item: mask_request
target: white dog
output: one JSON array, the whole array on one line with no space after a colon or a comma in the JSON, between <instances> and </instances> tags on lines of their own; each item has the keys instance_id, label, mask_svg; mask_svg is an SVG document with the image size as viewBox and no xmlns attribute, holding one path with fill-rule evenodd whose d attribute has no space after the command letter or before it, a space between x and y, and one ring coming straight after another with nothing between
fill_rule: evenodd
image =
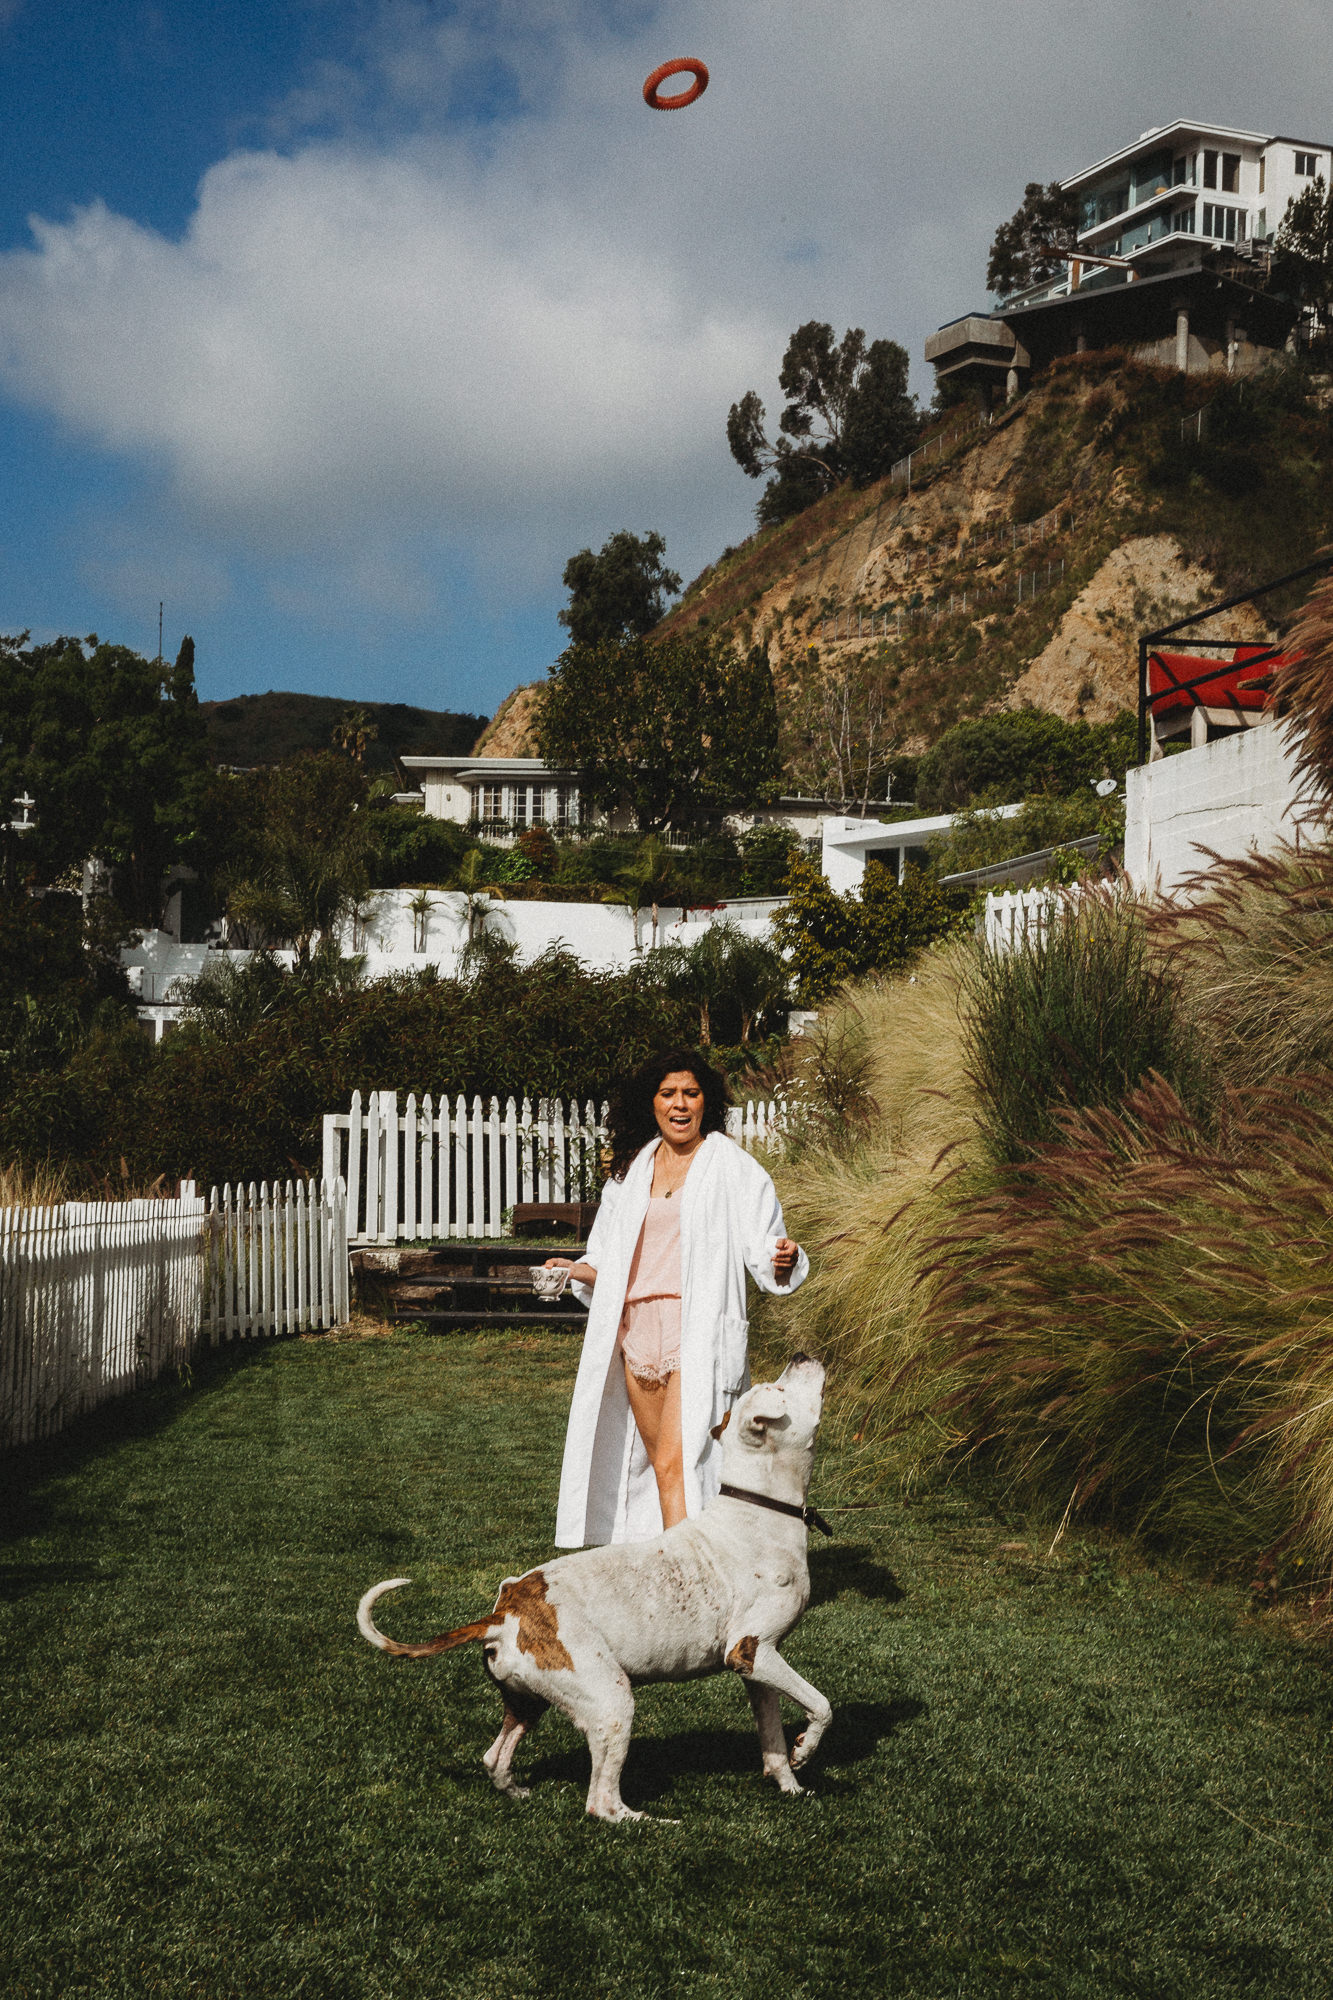
<instances>
[{"instance_id":1,"label":"white dog","mask_svg":"<svg viewBox=\"0 0 1333 2000\"><path fill-rule=\"evenodd\" d=\"M743 1678L756 1721L764 1771L788 1794L802 1791L792 1771L810 1758L832 1715L828 1701L784 1661L777 1649L809 1602L806 1523L828 1527L806 1503L826 1372L818 1361L799 1354L775 1383L757 1385L743 1395L723 1423L723 1485L705 1511L647 1542L599 1546L560 1558L502 1584L492 1616L415 1645L397 1642L378 1631L371 1614L377 1599L411 1580L392 1578L367 1590L357 1610L358 1629L371 1644L391 1654L421 1659L476 1640L506 1705L502 1727L483 1760L494 1785L515 1798L525 1796L511 1773L517 1744L550 1704L559 1707L586 1736L592 1757L587 1812L612 1821L642 1818L620 1799L620 1780L633 1724L635 1684L700 1677L730 1668ZM788 1755L778 1707L783 1694L804 1708L808 1723Z\"/></svg>"}]
</instances>

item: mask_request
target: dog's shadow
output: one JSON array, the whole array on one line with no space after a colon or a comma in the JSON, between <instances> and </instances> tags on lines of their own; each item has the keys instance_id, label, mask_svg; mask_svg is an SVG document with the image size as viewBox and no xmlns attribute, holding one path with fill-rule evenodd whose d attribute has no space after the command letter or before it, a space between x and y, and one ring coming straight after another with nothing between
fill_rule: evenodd
<instances>
[{"instance_id":1,"label":"dog's shadow","mask_svg":"<svg viewBox=\"0 0 1333 2000\"><path fill-rule=\"evenodd\" d=\"M660 1804L686 1774L760 1778L760 1754L752 1725L682 1731L659 1737L636 1733L627 1758L624 1783L629 1802L637 1806ZM825 1796L860 1789L859 1780L837 1776L869 1760L883 1741L925 1712L925 1704L908 1696L885 1702L852 1702L836 1705L832 1723L801 1782ZM534 1756L518 1774L521 1782L533 1785L561 1782L587 1788L590 1763L585 1745L579 1744L563 1751ZM790 1742L796 1729L788 1728Z\"/></svg>"},{"instance_id":2,"label":"dog's shadow","mask_svg":"<svg viewBox=\"0 0 1333 2000\"><path fill-rule=\"evenodd\" d=\"M832 1601L849 1590L872 1602L895 1603L902 1601L907 1594L890 1569L876 1560L869 1544L833 1544L810 1549L811 1607Z\"/></svg>"}]
</instances>

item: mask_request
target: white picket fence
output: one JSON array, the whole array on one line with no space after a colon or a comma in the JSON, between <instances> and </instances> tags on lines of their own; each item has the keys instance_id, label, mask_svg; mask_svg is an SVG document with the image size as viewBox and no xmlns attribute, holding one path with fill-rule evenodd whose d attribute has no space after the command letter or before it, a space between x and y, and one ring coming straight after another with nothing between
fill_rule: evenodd
<instances>
[{"instance_id":1,"label":"white picket fence","mask_svg":"<svg viewBox=\"0 0 1333 2000\"><path fill-rule=\"evenodd\" d=\"M998 952L1010 951L1030 939L1035 942L1045 935L1061 907L1061 893L1046 885L1031 888L987 893L980 923L981 936L987 947Z\"/></svg>"},{"instance_id":2,"label":"white picket fence","mask_svg":"<svg viewBox=\"0 0 1333 2000\"><path fill-rule=\"evenodd\" d=\"M337 1176L333 1180L286 1183L285 1188L249 1185L212 1190L206 1222L207 1310L199 1329L213 1347L234 1338L314 1331L345 1323L349 1316L346 1189Z\"/></svg>"},{"instance_id":3,"label":"white picket fence","mask_svg":"<svg viewBox=\"0 0 1333 2000\"><path fill-rule=\"evenodd\" d=\"M323 1171L326 1182L343 1179L347 1190L348 1240L360 1245L452 1238L487 1239L504 1234L506 1212L518 1203L591 1201L600 1189L607 1107L584 1103L508 1098L502 1111L498 1097L433 1101L410 1094L401 1113L396 1092L356 1092L349 1113L326 1113L323 1122ZM773 1146L786 1122L785 1106L770 1102L734 1108L728 1129L746 1149Z\"/></svg>"},{"instance_id":4,"label":"white picket fence","mask_svg":"<svg viewBox=\"0 0 1333 2000\"><path fill-rule=\"evenodd\" d=\"M345 1196L342 1188L213 1192L208 1205L187 1182L178 1198L0 1209L0 1449L55 1434L84 1413L187 1362L201 1343L340 1324L348 1315Z\"/></svg>"}]
</instances>

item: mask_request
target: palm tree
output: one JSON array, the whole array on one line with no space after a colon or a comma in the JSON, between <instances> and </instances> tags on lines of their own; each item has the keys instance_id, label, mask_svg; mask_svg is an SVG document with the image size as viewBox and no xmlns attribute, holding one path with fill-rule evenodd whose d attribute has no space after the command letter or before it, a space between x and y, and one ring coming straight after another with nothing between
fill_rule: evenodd
<instances>
[{"instance_id":1,"label":"palm tree","mask_svg":"<svg viewBox=\"0 0 1333 2000\"><path fill-rule=\"evenodd\" d=\"M468 849L460 861L451 880L451 887L462 891L465 897L467 928L467 946L470 951L484 925L488 904L496 892L492 886L483 886L486 867L486 863L480 848L475 846Z\"/></svg>"},{"instance_id":2,"label":"palm tree","mask_svg":"<svg viewBox=\"0 0 1333 2000\"><path fill-rule=\"evenodd\" d=\"M640 951L639 912L645 901L651 903L652 945L656 950L659 930L659 899L669 882L673 866L673 859L669 850L655 833L648 833L640 843L632 861L617 872L616 880L624 885L622 891L609 890L604 900L611 902L624 902L631 912L635 954Z\"/></svg>"}]
</instances>

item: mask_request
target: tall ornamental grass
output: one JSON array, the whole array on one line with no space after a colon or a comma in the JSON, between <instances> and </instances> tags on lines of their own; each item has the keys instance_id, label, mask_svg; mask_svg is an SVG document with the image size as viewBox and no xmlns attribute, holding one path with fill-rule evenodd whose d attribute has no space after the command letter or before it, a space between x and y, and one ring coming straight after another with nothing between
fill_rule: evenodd
<instances>
[{"instance_id":1,"label":"tall ornamental grass","mask_svg":"<svg viewBox=\"0 0 1333 2000\"><path fill-rule=\"evenodd\" d=\"M1021 1496L1222 1556L1253 1557L1293 1536L1333 1561L1333 1077L1324 1072L1227 1095L1210 1134L1160 1078L1133 1094L1124 1109L1064 1113L1058 1141L955 1210L936 1242L932 1302L938 1346L923 1348L922 1364L941 1385L942 1413L966 1446L997 1466Z\"/></svg>"},{"instance_id":2,"label":"tall ornamental grass","mask_svg":"<svg viewBox=\"0 0 1333 2000\"><path fill-rule=\"evenodd\" d=\"M966 1066L975 1090L988 1154L998 1164L1017 1162L1057 1136L1059 1114L1068 1108L1117 1105L1151 1073L1167 1077L1186 1101L1201 1109L1206 1097L1206 1066L1199 1043L1182 1016L1180 981L1168 955L1153 949L1141 903L1121 895L1088 889L1057 907L1040 937L1029 936L1016 950L979 950L967 960Z\"/></svg>"},{"instance_id":3,"label":"tall ornamental grass","mask_svg":"<svg viewBox=\"0 0 1333 2000\"><path fill-rule=\"evenodd\" d=\"M1149 920L1159 949L1170 953L1190 1027L1222 1079L1236 1086L1267 1082L1314 1068L1333 1068L1333 853L1327 846L1284 847L1273 854L1218 862L1190 885L1200 900L1170 905Z\"/></svg>"},{"instance_id":4,"label":"tall ornamental grass","mask_svg":"<svg viewBox=\"0 0 1333 2000\"><path fill-rule=\"evenodd\" d=\"M802 1346L820 1354L829 1366L833 1408L879 1465L887 1464L888 1438L920 1411L910 1369L926 1337L928 1294L920 1283L921 1247L945 1222L951 1178L966 1170L976 1151L975 1103L964 1065L962 1015L963 971L971 946L957 945L919 958L915 978L871 979L842 994L824 1010L820 1036L799 1062L793 1083L806 1108L803 1142L773 1163L789 1230L811 1252L812 1276L790 1301L759 1307L756 1342L774 1358Z\"/></svg>"}]
</instances>

